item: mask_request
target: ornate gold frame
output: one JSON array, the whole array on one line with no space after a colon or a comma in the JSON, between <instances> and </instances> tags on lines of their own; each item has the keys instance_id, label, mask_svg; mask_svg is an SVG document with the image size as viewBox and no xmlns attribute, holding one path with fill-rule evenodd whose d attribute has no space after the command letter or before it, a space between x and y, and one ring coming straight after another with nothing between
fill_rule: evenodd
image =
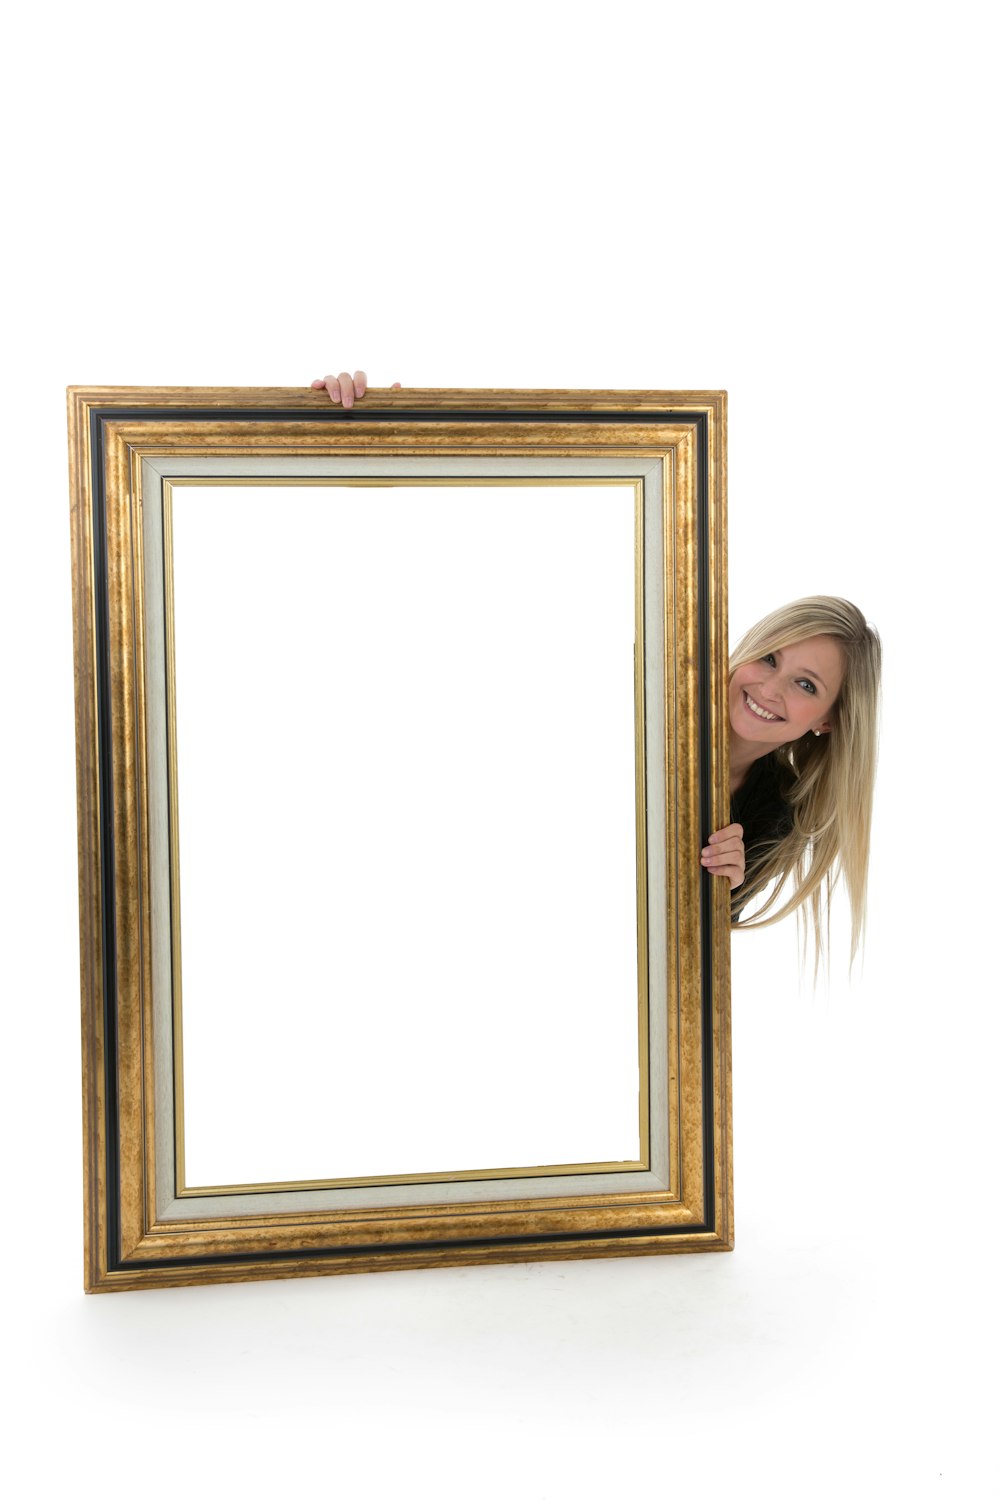
<instances>
[{"instance_id":1,"label":"ornate gold frame","mask_svg":"<svg viewBox=\"0 0 1000 1500\"><path fill-rule=\"evenodd\" d=\"M728 822L725 392L372 391L349 413L312 390L80 388L68 392L69 410L78 788L85 1185L85 1287L94 1291L427 1266L723 1249L733 1247L728 888L701 871L697 854L709 831ZM671 1167L666 1187L459 1204L164 1219L157 1210L149 859L142 507L143 462L178 457L357 456L382 455L644 458L663 464L665 691L672 733L666 735L667 1048L648 1062L666 1079Z\"/></svg>"}]
</instances>

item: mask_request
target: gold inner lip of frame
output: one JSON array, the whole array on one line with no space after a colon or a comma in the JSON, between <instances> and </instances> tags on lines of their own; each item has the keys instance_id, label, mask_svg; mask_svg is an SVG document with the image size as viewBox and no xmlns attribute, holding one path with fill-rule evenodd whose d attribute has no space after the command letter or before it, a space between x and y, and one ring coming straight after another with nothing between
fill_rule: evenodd
<instances>
[{"instance_id":1,"label":"gold inner lip of frame","mask_svg":"<svg viewBox=\"0 0 1000 1500\"><path fill-rule=\"evenodd\" d=\"M247 1193L574 1175L648 1170L650 1155L649 1093L649 999L646 832L644 565L643 481L632 476L571 477L429 476L386 477L268 476L208 476L165 477L162 481L170 849L171 921L171 994L173 1050L175 1196L181 1198ZM404 1174L231 1184L191 1187L186 1184L185 1161L180 886L172 514L172 490L177 487L336 487L359 488L597 486L618 488L631 484L634 494L635 699L635 751L637 891L639 1118L640 1160L610 1161L458 1170Z\"/></svg>"}]
</instances>

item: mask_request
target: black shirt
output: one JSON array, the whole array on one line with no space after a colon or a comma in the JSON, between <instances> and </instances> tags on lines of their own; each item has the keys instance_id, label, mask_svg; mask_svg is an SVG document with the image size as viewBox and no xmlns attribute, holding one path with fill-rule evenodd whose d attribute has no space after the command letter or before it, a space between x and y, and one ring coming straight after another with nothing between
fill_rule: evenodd
<instances>
[{"instance_id":1,"label":"black shirt","mask_svg":"<svg viewBox=\"0 0 1000 1500\"><path fill-rule=\"evenodd\" d=\"M791 828L791 809L785 794L792 783L792 773L771 753L754 761L744 781L731 798L731 821L740 823L744 830L744 842L749 866L752 851L764 842L785 835Z\"/></svg>"},{"instance_id":2,"label":"black shirt","mask_svg":"<svg viewBox=\"0 0 1000 1500\"><path fill-rule=\"evenodd\" d=\"M792 772L771 753L754 761L743 783L731 797L731 821L743 825L747 872L764 844L782 837L791 830L792 812L786 794L794 779ZM731 894L734 903L739 900L742 887L736 887Z\"/></svg>"}]
</instances>

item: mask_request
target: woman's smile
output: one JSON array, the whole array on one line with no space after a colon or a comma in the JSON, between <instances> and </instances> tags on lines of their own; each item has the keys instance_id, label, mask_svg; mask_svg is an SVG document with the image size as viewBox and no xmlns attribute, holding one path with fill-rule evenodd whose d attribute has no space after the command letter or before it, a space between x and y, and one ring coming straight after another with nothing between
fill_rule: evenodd
<instances>
[{"instance_id":1,"label":"woman's smile","mask_svg":"<svg viewBox=\"0 0 1000 1500\"><path fill-rule=\"evenodd\" d=\"M783 722L782 717L774 712L766 710L764 707L756 702L744 688L743 695L747 707L755 716L766 721L778 721Z\"/></svg>"}]
</instances>

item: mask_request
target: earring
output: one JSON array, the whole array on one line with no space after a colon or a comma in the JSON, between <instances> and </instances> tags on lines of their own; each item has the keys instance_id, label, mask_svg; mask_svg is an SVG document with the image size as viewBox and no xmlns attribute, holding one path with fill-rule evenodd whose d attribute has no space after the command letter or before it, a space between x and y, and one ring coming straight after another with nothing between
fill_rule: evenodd
<instances>
[{"instance_id":1,"label":"earring","mask_svg":"<svg viewBox=\"0 0 1000 1500\"><path fill-rule=\"evenodd\" d=\"M822 732L818 729L814 729L813 733L814 733L815 736L819 737L821 733Z\"/></svg>"}]
</instances>

